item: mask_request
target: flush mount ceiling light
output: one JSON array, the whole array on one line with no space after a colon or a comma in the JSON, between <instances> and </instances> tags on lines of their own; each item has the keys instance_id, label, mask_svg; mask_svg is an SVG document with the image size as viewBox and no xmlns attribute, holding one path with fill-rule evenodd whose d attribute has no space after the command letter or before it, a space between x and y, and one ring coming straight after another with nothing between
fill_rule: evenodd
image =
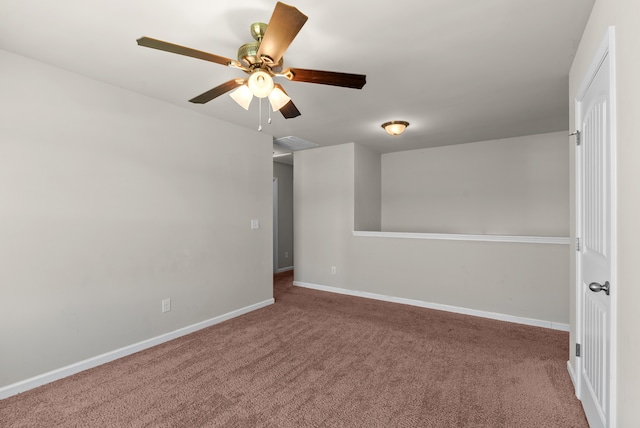
<instances>
[{"instance_id":1,"label":"flush mount ceiling light","mask_svg":"<svg viewBox=\"0 0 640 428\"><path fill-rule=\"evenodd\" d=\"M405 121L389 121L381 125L384 130L390 135L394 136L402 134L409 125L409 123Z\"/></svg>"}]
</instances>

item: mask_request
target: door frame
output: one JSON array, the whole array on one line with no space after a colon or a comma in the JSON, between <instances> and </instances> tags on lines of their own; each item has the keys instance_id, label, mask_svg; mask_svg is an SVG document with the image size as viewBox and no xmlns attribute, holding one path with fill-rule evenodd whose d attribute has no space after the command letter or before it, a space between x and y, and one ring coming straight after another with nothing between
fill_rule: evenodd
<instances>
[{"instance_id":1,"label":"door frame","mask_svg":"<svg viewBox=\"0 0 640 428\"><path fill-rule=\"evenodd\" d=\"M609 380L609 427L615 427L617 411L617 393L616 389L617 379L617 266L617 165L616 90L615 27L609 25L578 90L574 101L575 115L574 124L577 131L582 132L581 103L585 96L587 91L602 63L606 60L610 68L609 83L610 122L609 127L611 169L610 174L611 198L610 202L611 228L611 257L610 261L612 290L610 296L610 315L609 319L610 337L609 362L610 366ZM581 256L577 252L575 267L575 317L574 322L576 327L575 336L577 343L584 343L582 284L581 265ZM581 146L575 146L575 236L581 239L582 221L582 202L581 198L582 188L582 157ZM581 377L583 361L581 357L576 356L574 380L577 399L581 399Z\"/></svg>"},{"instance_id":2,"label":"door frame","mask_svg":"<svg viewBox=\"0 0 640 428\"><path fill-rule=\"evenodd\" d=\"M272 204L273 202L273 273L277 273L279 268L279 247L278 243L279 237L278 223L279 211L278 177L273 177L272 187L273 193Z\"/></svg>"}]
</instances>

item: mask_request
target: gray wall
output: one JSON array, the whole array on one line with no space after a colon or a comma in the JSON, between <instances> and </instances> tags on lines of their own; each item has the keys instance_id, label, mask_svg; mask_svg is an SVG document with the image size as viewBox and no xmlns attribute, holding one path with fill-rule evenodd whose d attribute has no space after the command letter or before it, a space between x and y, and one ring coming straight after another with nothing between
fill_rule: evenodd
<instances>
[{"instance_id":1,"label":"gray wall","mask_svg":"<svg viewBox=\"0 0 640 428\"><path fill-rule=\"evenodd\" d=\"M354 213L355 217L354 230L365 231L381 231L381 185L382 181L381 176L381 155L357 144L354 147L355 164L354 179L355 190Z\"/></svg>"},{"instance_id":2,"label":"gray wall","mask_svg":"<svg viewBox=\"0 0 640 428\"><path fill-rule=\"evenodd\" d=\"M357 144L350 144L295 152L294 204L295 208L295 243L296 259L295 282L304 283L385 295L539 320L554 323L568 324L568 254L566 245L449 241L353 236L357 161L358 153ZM336 266L336 274L331 274L331 266ZM542 271L546 281L539 281ZM567 185L566 179L557 185ZM515 156L524 156L526 152Z\"/></svg>"},{"instance_id":3,"label":"gray wall","mask_svg":"<svg viewBox=\"0 0 640 428\"><path fill-rule=\"evenodd\" d=\"M294 276L296 280L312 280L319 284L344 287L348 286L348 273L350 265L349 248L349 239L354 223L354 143L294 152L294 247L296 264ZM331 274L331 266L336 267L336 275Z\"/></svg>"},{"instance_id":4,"label":"gray wall","mask_svg":"<svg viewBox=\"0 0 640 428\"><path fill-rule=\"evenodd\" d=\"M570 97L571 113L570 126L574 127L573 107L576 94L608 26L616 25L616 99L614 103L617 110L617 172L616 176L617 210L617 283L613 283L611 298L617 301L617 395L618 427L638 426L638 414L637 403L640 403L640 368L637 363L640 352L640 336L638 328L640 324L640 273L638 269L640 233L640 203L638 188L640 181L640 129L637 122L640 117L640 56L637 51L640 44L640 27L637 20L640 15L640 3L636 0L596 0L591 16L586 28L570 72ZM575 252L570 251L571 271L572 322L575 308ZM575 236L575 208L572 204L571 219L571 230ZM574 165L576 147L572 146L570 166ZM571 347L575 341L575 326L572 324ZM573 204L576 184L572 182L572 202ZM576 364L572 356L571 363Z\"/></svg>"},{"instance_id":5,"label":"gray wall","mask_svg":"<svg viewBox=\"0 0 640 428\"><path fill-rule=\"evenodd\" d=\"M569 236L569 185L567 132L553 133L393 153L382 155L382 231L448 233L559 236Z\"/></svg>"},{"instance_id":6,"label":"gray wall","mask_svg":"<svg viewBox=\"0 0 640 428\"><path fill-rule=\"evenodd\" d=\"M0 50L0 113L0 287L3 305L0 314L0 383L1 387L272 298L272 227L250 230L250 219L259 219L264 226L272 223L271 187L272 179L271 136L230 125L203 115L113 87ZM161 299L172 298L172 311L161 314Z\"/></svg>"},{"instance_id":7,"label":"gray wall","mask_svg":"<svg viewBox=\"0 0 640 428\"><path fill-rule=\"evenodd\" d=\"M273 176L278 178L278 217L277 221L278 227L278 234L277 238L278 244L278 269L286 269L294 266L293 233L293 166L276 162L273 162Z\"/></svg>"}]
</instances>

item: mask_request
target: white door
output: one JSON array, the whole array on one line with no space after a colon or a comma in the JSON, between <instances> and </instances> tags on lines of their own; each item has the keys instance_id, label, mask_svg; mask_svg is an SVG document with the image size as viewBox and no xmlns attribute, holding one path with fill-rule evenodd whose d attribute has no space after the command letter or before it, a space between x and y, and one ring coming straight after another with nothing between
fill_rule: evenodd
<instances>
[{"instance_id":1,"label":"white door","mask_svg":"<svg viewBox=\"0 0 640 428\"><path fill-rule=\"evenodd\" d=\"M587 76L586 90L577 105L580 144L577 150L579 194L578 215L578 236L580 240L578 256L578 311L579 315L578 338L581 348L578 360L579 378L579 395L591 427L611 427L612 419L611 385L612 353L612 296L616 293L615 284L612 280L613 252L612 183L614 167L612 145L613 140L609 51L607 49L594 75Z\"/></svg>"}]
</instances>

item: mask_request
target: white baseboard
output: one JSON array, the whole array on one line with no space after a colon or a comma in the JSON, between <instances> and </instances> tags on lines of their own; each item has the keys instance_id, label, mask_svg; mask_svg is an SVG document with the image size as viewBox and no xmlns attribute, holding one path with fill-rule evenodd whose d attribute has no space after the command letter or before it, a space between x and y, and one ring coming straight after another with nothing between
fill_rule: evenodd
<instances>
[{"instance_id":1,"label":"white baseboard","mask_svg":"<svg viewBox=\"0 0 640 428\"><path fill-rule=\"evenodd\" d=\"M448 305L417 300L358 291L334 287L294 281L293 284L301 287L341 294L403 304L420 307L486 318L540 327L569 332L569 325L567 324L521 317L491 312L452 306Z\"/></svg>"},{"instance_id":2,"label":"white baseboard","mask_svg":"<svg viewBox=\"0 0 640 428\"><path fill-rule=\"evenodd\" d=\"M264 307L273 304L275 300L271 298L207 320L127 346L51 371L16 383L5 386L0 388L0 400L9 397L83 371L158 345L205 328L228 320Z\"/></svg>"},{"instance_id":3,"label":"white baseboard","mask_svg":"<svg viewBox=\"0 0 640 428\"><path fill-rule=\"evenodd\" d=\"M580 391L578 387L578 380L575 372L570 360L568 360L567 363L567 369L574 388L574 392L577 398L580 400ZM577 360L580 357L576 357Z\"/></svg>"},{"instance_id":4,"label":"white baseboard","mask_svg":"<svg viewBox=\"0 0 640 428\"><path fill-rule=\"evenodd\" d=\"M275 273L280 273L289 271L294 270L294 266L290 266L288 267L278 268Z\"/></svg>"}]
</instances>

